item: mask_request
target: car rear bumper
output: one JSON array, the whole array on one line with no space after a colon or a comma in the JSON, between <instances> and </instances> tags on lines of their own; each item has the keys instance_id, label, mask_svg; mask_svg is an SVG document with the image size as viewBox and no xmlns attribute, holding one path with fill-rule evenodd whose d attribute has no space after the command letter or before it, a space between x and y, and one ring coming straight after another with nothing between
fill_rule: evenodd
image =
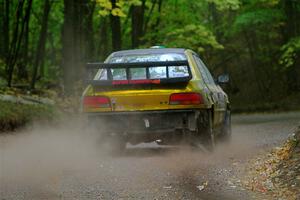
<instances>
[{"instance_id":1,"label":"car rear bumper","mask_svg":"<svg viewBox=\"0 0 300 200\"><path fill-rule=\"evenodd\" d=\"M117 134L128 135L155 134L171 133L187 131L196 131L197 128L196 123L201 110L164 110L160 111L143 111L121 112L107 112L89 113L85 113L88 118L90 123L102 132Z\"/></svg>"}]
</instances>

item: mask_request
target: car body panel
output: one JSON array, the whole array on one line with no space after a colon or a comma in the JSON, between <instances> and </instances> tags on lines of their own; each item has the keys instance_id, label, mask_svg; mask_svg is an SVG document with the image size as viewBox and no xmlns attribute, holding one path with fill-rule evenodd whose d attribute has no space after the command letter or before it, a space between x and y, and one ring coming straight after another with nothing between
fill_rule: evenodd
<instances>
[{"instance_id":1,"label":"car body panel","mask_svg":"<svg viewBox=\"0 0 300 200\"><path fill-rule=\"evenodd\" d=\"M170 94L177 93L192 92L205 93L198 89L197 88L197 81L191 81L186 88L180 89L153 89L145 90L137 89L127 90L105 91L100 91L94 90L86 93L87 96L106 96L111 99L112 107L111 109L104 108L100 108L85 109L84 112L98 112L121 111L135 111L158 110L180 109L201 108L209 108L209 104L189 105L170 105L169 100ZM208 101L207 99L204 101Z\"/></svg>"}]
</instances>

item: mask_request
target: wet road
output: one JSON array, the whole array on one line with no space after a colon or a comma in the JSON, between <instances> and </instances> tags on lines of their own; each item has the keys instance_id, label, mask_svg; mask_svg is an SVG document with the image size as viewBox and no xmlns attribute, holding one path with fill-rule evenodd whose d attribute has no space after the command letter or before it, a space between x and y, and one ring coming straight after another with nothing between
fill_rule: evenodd
<instances>
[{"instance_id":1,"label":"wet road","mask_svg":"<svg viewBox=\"0 0 300 200\"><path fill-rule=\"evenodd\" d=\"M126 153L121 156L111 156L104 153L98 147L97 137L88 134L78 121L72 121L56 127L42 126L44 127L35 126L16 134L7 134L0 136L0 199L144 199L260 199L257 195L238 187L231 183L232 177L237 177L242 175L247 160L256 156L279 144L286 139L300 122L300 112L293 112L289 113L238 115L233 116L233 139L230 145L219 145L215 153L210 154L194 151L186 147L164 147L153 144L143 144L135 146L128 146Z\"/></svg>"}]
</instances>

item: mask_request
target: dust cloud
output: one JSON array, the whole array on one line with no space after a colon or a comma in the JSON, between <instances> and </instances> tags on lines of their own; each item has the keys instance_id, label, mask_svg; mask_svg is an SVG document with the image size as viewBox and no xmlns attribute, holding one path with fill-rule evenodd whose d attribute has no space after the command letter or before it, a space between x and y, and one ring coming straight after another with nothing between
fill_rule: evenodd
<instances>
[{"instance_id":1,"label":"dust cloud","mask_svg":"<svg viewBox=\"0 0 300 200\"><path fill-rule=\"evenodd\" d=\"M15 194L19 193L18 188L22 191L34 191L39 193L42 191L48 195L50 190L55 194L65 190L63 184L72 185L79 183L86 184L96 182L100 179L105 181L103 183L115 188L113 180L118 179L118 188L127 187L141 189L141 183L149 181L149 177L152 177L153 184L160 173L169 173L180 175L195 169L199 166L199 161L203 163L215 163L215 158L218 158L219 163L223 158L217 153L213 155L197 151L186 146L181 148L172 146L166 147L162 147L153 143L134 146L128 144L126 153L119 156L114 156L102 148L100 143L101 137L101 130L94 131L94 129L87 126L86 119L79 117L66 120L54 125L44 124L45 125L34 124L16 133L10 133L2 135L0 139L0 192L4 192L7 197L8 190L13 200ZM140 161L148 163L138 167ZM134 178L137 174L139 178Z\"/></svg>"},{"instance_id":2,"label":"dust cloud","mask_svg":"<svg viewBox=\"0 0 300 200\"><path fill-rule=\"evenodd\" d=\"M236 173L232 167L232 163L243 163L247 158L257 154L266 145L272 145L282 140L288 136L289 128L294 126L298 119L298 115L285 121L280 118L280 123L272 119L263 123L244 123L241 117L235 120L233 128L233 139L231 145L218 144L215 153L205 153L186 146L159 146L153 143L147 144L141 144L133 146L128 144L126 152L115 157L101 147L101 130L93 131L85 124L86 120L80 117L64 120L57 124L35 124L15 133L1 134L0 139L0 197L7 199L118 199L156 199L165 199L165 195L170 199L177 199L181 197L189 197L189 199L197 199L199 193L198 186L207 182L211 190L222 190L228 179ZM245 122L250 120L245 116Z\"/></svg>"},{"instance_id":3,"label":"dust cloud","mask_svg":"<svg viewBox=\"0 0 300 200\"><path fill-rule=\"evenodd\" d=\"M0 139L0 152L1 156L0 165L0 180L1 186L4 186L20 184L25 185L29 183L38 186L41 184L55 182L65 171L87 170L93 166L97 165L98 156L103 156L103 152L98 147L99 137L91 132L83 121L83 119L76 119L66 120L62 123L53 125L43 125L43 126L35 124L22 130L17 133L11 133L3 135Z\"/></svg>"}]
</instances>

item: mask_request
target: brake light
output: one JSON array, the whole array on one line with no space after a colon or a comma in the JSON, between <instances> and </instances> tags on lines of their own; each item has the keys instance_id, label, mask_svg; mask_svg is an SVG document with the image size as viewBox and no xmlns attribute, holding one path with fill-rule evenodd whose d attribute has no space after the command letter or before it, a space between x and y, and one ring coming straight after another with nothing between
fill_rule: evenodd
<instances>
[{"instance_id":1,"label":"brake light","mask_svg":"<svg viewBox=\"0 0 300 200\"><path fill-rule=\"evenodd\" d=\"M92 108L109 108L110 106L110 101L108 97L102 96L85 96L83 100L83 104L85 107Z\"/></svg>"},{"instance_id":2,"label":"brake light","mask_svg":"<svg viewBox=\"0 0 300 200\"><path fill-rule=\"evenodd\" d=\"M203 104L204 102L202 97L201 94L197 93L175 93L170 95L169 104L174 105L190 105Z\"/></svg>"}]
</instances>

